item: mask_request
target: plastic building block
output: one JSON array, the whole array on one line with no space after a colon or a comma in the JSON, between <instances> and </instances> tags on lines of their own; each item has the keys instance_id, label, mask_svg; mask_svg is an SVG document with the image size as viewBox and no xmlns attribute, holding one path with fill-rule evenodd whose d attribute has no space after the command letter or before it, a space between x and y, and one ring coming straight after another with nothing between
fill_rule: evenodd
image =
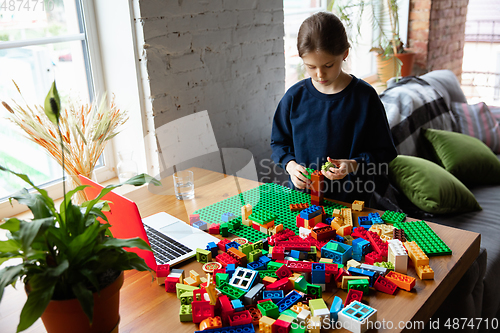
<instances>
[{"instance_id":1,"label":"plastic building block","mask_svg":"<svg viewBox=\"0 0 500 333\"><path fill-rule=\"evenodd\" d=\"M224 222L229 222L234 219L235 219L234 213L233 215L231 212L226 212L221 215L221 220Z\"/></svg>"},{"instance_id":2,"label":"plastic building block","mask_svg":"<svg viewBox=\"0 0 500 333\"><path fill-rule=\"evenodd\" d=\"M365 263L372 265L373 265L378 262L382 262L384 259L378 252L374 251L372 251L365 256Z\"/></svg>"},{"instance_id":3,"label":"plastic building block","mask_svg":"<svg viewBox=\"0 0 500 333\"><path fill-rule=\"evenodd\" d=\"M333 323L334 322L338 320L338 314L342 309L343 307L342 300L340 297L336 296L335 295L331 305L330 312L330 317Z\"/></svg>"},{"instance_id":4,"label":"plastic building block","mask_svg":"<svg viewBox=\"0 0 500 333\"><path fill-rule=\"evenodd\" d=\"M259 259L262 255L262 251L261 249L257 249L250 252L247 257L248 261L249 262L253 262Z\"/></svg>"},{"instance_id":5,"label":"plastic building block","mask_svg":"<svg viewBox=\"0 0 500 333\"><path fill-rule=\"evenodd\" d=\"M376 262L375 261L374 266L385 268L389 271L394 270L394 265L392 263L388 262Z\"/></svg>"},{"instance_id":6,"label":"plastic building block","mask_svg":"<svg viewBox=\"0 0 500 333\"><path fill-rule=\"evenodd\" d=\"M226 253L221 253L215 257L216 261L222 264L224 266L222 267L227 267L229 265L233 265L238 263L236 259L232 258L231 256Z\"/></svg>"},{"instance_id":7,"label":"plastic building block","mask_svg":"<svg viewBox=\"0 0 500 333\"><path fill-rule=\"evenodd\" d=\"M278 306L271 301L266 301L257 304L258 309L261 311L262 315L276 319L279 315L279 310Z\"/></svg>"},{"instance_id":8,"label":"plastic building block","mask_svg":"<svg viewBox=\"0 0 500 333\"><path fill-rule=\"evenodd\" d=\"M260 299L262 298L262 295L265 288L264 284L260 283L257 283L245 294L243 300L243 304L247 305L254 304Z\"/></svg>"},{"instance_id":9,"label":"plastic building block","mask_svg":"<svg viewBox=\"0 0 500 333\"><path fill-rule=\"evenodd\" d=\"M397 239L404 243L407 241L406 236L406 235L403 229L394 228L393 231L393 239Z\"/></svg>"},{"instance_id":10,"label":"plastic building block","mask_svg":"<svg viewBox=\"0 0 500 333\"><path fill-rule=\"evenodd\" d=\"M311 233L311 236L315 239L320 241L323 240L329 240L335 237L336 233L336 231L330 226L325 226L327 227L318 228L314 228Z\"/></svg>"},{"instance_id":11,"label":"plastic building block","mask_svg":"<svg viewBox=\"0 0 500 333\"><path fill-rule=\"evenodd\" d=\"M216 223L214 223L210 225L208 229L209 234L220 234L220 224Z\"/></svg>"},{"instance_id":12,"label":"plastic building block","mask_svg":"<svg viewBox=\"0 0 500 333\"><path fill-rule=\"evenodd\" d=\"M352 258L352 247L346 244L345 244L331 240L331 241L321 248L321 257L332 259L334 263L341 264L345 263Z\"/></svg>"},{"instance_id":13,"label":"plastic building block","mask_svg":"<svg viewBox=\"0 0 500 333\"><path fill-rule=\"evenodd\" d=\"M275 291L269 290L265 290L263 293L263 299L269 299L276 303L283 299L284 298L284 294L283 290L273 290Z\"/></svg>"},{"instance_id":14,"label":"plastic building block","mask_svg":"<svg viewBox=\"0 0 500 333\"><path fill-rule=\"evenodd\" d=\"M253 211L251 215L247 218L250 220L259 224L263 225L275 220L277 217L277 215L271 212L264 210L261 210L257 211Z\"/></svg>"},{"instance_id":15,"label":"plastic building block","mask_svg":"<svg viewBox=\"0 0 500 333\"><path fill-rule=\"evenodd\" d=\"M361 228L362 227L366 229L369 229L372 225L373 224L371 220L368 216L359 216L358 219L358 224Z\"/></svg>"},{"instance_id":16,"label":"plastic building block","mask_svg":"<svg viewBox=\"0 0 500 333\"><path fill-rule=\"evenodd\" d=\"M273 326L273 330L274 329L276 333L287 333L289 332L291 327L291 323L280 319L279 318L274 322Z\"/></svg>"},{"instance_id":17,"label":"plastic building block","mask_svg":"<svg viewBox=\"0 0 500 333\"><path fill-rule=\"evenodd\" d=\"M276 274L279 279L286 278L292 275L292 271L286 266L284 265L279 268L279 269L275 271Z\"/></svg>"},{"instance_id":18,"label":"plastic building block","mask_svg":"<svg viewBox=\"0 0 500 333\"><path fill-rule=\"evenodd\" d=\"M182 305L181 304L179 313L180 321L183 322L189 322L193 320L192 315L192 310L191 305Z\"/></svg>"},{"instance_id":19,"label":"plastic building block","mask_svg":"<svg viewBox=\"0 0 500 333\"><path fill-rule=\"evenodd\" d=\"M383 276L379 276L375 282L374 287L376 290L389 294L394 295L397 289L397 286L392 282L388 279Z\"/></svg>"},{"instance_id":20,"label":"plastic building block","mask_svg":"<svg viewBox=\"0 0 500 333\"><path fill-rule=\"evenodd\" d=\"M264 333L273 333L273 326L276 320L267 316L262 316L259 321L259 332Z\"/></svg>"},{"instance_id":21,"label":"plastic building block","mask_svg":"<svg viewBox=\"0 0 500 333\"><path fill-rule=\"evenodd\" d=\"M325 284L325 264L319 263L312 263L311 279L311 283L314 284Z\"/></svg>"},{"instance_id":22,"label":"plastic building block","mask_svg":"<svg viewBox=\"0 0 500 333\"><path fill-rule=\"evenodd\" d=\"M225 250L223 250L227 252L230 248L233 248L238 249L240 245L236 242L232 241L226 244L225 245Z\"/></svg>"},{"instance_id":23,"label":"plastic building block","mask_svg":"<svg viewBox=\"0 0 500 333\"><path fill-rule=\"evenodd\" d=\"M427 255L422 251L416 242L404 242L406 243L402 243L408 252L408 255L412 261L415 267L429 265L429 259Z\"/></svg>"},{"instance_id":24,"label":"plastic building block","mask_svg":"<svg viewBox=\"0 0 500 333\"><path fill-rule=\"evenodd\" d=\"M231 247L227 252L228 256L229 255L236 260L237 260L239 266L246 266L247 262L247 257L245 254L234 247Z\"/></svg>"},{"instance_id":25,"label":"plastic building block","mask_svg":"<svg viewBox=\"0 0 500 333\"><path fill-rule=\"evenodd\" d=\"M215 308L212 304L211 306L209 301L194 301L191 303L192 313L193 323L199 323L205 319L209 318L214 316Z\"/></svg>"},{"instance_id":26,"label":"plastic building block","mask_svg":"<svg viewBox=\"0 0 500 333\"><path fill-rule=\"evenodd\" d=\"M191 292L196 289L200 289L197 287L191 286L179 283L178 284L177 282L176 287L177 298L180 299L180 296L185 292Z\"/></svg>"},{"instance_id":27,"label":"plastic building block","mask_svg":"<svg viewBox=\"0 0 500 333\"><path fill-rule=\"evenodd\" d=\"M235 312L242 311L244 310L244 306L240 299L236 299L231 301L232 306L235 311Z\"/></svg>"},{"instance_id":28,"label":"plastic building block","mask_svg":"<svg viewBox=\"0 0 500 333\"><path fill-rule=\"evenodd\" d=\"M363 333L368 330L369 327L373 327L373 323L377 320L377 310L366 305L358 301L353 301L338 313L338 321L342 323L342 327L348 328L351 332L358 333Z\"/></svg>"},{"instance_id":29,"label":"plastic building block","mask_svg":"<svg viewBox=\"0 0 500 333\"><path fill-rule=\"evenodd\" d=\"M301 211L299 215L302 218L306 220L309 220L317 216L322 214L323 211L321 207L316 205L313 205Z\"/></svg>"},{"instance_id":30,"label":"plastic building block","mask_svg":"<svg viewBox=\"0 0 500 333\"><path fill-rule=\"evenodd\" d=\"M211 329L200 331L196 331L193 333L236 333L234 332L243 333L255 333L255 329L253 325L254 324L245 324L247 325L243 325L226 327Z\"/></svg>"},{"instance_id":31,"label":"plastic building block","mask_svg":"<svg viewBox=\"0 0 500 333\"><path fill-rule=\"evenodd\" d=\"M359 280L352 280L348 281L347 286L348 284L348 291L352 289L359 290L363 292L364 294L368 294L369 288L369 279L361 279Z\"/></svg>"},{"instance_id":32,"label":"plastic building block","mask_svg":"<svg viewBox=\"0 0 500 333\"><path fill-rule=\"evenodd\" d=\"M204 263L211 262L212 258L212 253L209 251L198 248L196 250L196 260L201 263Z\"/></svg>"},{"instance_id":33,"label":"plastic building block","mask_svg":"<svg viewBox=\"0 0 500 333\"><path fill-rule=\"evenodd\" d=\"M215 316L217 317L210 317L205 319L200 322L199 327L201 331L206 330L217 328L221 328L222 326L222 321L220 316Z\"/></svg>"},{"instance_id":34,"label":"plastic building block","mask_svg":"<svg viewBox=\"0 0 500 333\"><path fill-rule=\"evenodd\" d=\"M409 291L415 286L415 278L399 273L392 271L390 271L385 277L398 286L400 288Z\"/></svg>"},{"instance_id":35,"label":"plastic building block","mask_svg":"<svg viewBox=\"0 0 500 333\"><path fill-rule=\"evenodd\" d=\"M379 213L369 213L368 217L372 222L372 224L380 224L384 223L384 222L381 217Z\"/></svg>"},{"instance_id":36,"label":"plastic building block","mask_svg":"<svg viewBox=\"0 0 500 333\"><path fill-rule=\"evenodd\" d=\"M245 291L223 282L224 283L221 283L218 289L222 294L226 295L231 299L238 299L245 295Z\"/></svg>"},{"instance_id":37,"label":"plastic building block","mask_svg":"<svg viewBox=\"0 0 500 333\"><path fill-rule=\"evenodd\" d=\"M222 223L224 224L220 224L219 231L221 236L226 237L229 235L229 227L227 223Z\"/></svg>"},{"instance_id":38,"label":"plastic building block","mask_svg":"<svg viewBox=\"0 0 500 333\"><path fill-rule=\"evenodd\" d=\"M415 269L419 278L423 280L426 279L434 279L434 272L430 266L428 265L423 265L419 266L416 266Z\"/></svg>"},{"instance_id":39,"label":"plastic building block","mask_svg":"<svg viewBox=\"0 0 500 333\"><path fill-rule=\"evenodd\" d=\"M343 289L348 289L348 283L349 281L358 280L364 280L368 281L371 279L367 276L361 276L357 275L359 276L342 276L342 280L341 287ZM358 290L360 289L354 288Z\"/></svg>"},{"instance_id":40,"label":"plastic building block","mask_svg":"<svg viewBox=\"0 0 500 333\"><path fill-rule=\"evenodd\" d=\"M245 311L236 312L229 316L229 321L231 326L236 326L240 325L251 324L252 322L252 317L249 311L247 310L243 310Z\"/></svg>"},{"instance_id":41,"label":"plastic building block","mask_svg":"<svg viewBox=\"0 0 500 333\"><path fill-rule=\"evenodd\" d=\"M218 247L220 251L221 251L225 252L226 250L226 244L230 243L231 241L228 239L224 239L220 240L217 244Z\"/></svg>"},{"instance_id":42,"label":"plastic building block","mask_svg":"<svg viewBox=\"0 0 500 333\"><path fill-rule=\"evenodd\" d=\"M170 273L170 265L168 264L163 264L161 265L157 265L156 269L156 273L157 283L160 285L164 284L166 279Z\"/></svg>"},{"instance_id":43,"label":"plastic building block","mask_svg":"<svg viewBox=\"0 0 500 333\"><path fill-rule=\"evenodd\" d=\"M250 290L258 276L258 272L250 269L241 267L237 267L230 280L229 285L240 289L246 292Z\"/></svg>"},{"instance_id":44,"label":"plastic building block","mask_svg":"<svg viewBox=\"0 0 500 333\"><path fill-rule=\"evenodd\" d=\"M387 241L389 247L388 256L388 261L394 263L394 271L404 274L408 273L407 272L408 260L408 255L401 241L397 239Z\"/></svg>"},{"instance_id":45,"label":"plastic building block","mask_svg":"<svg viewBox=\"0 0 500 333\"><path fill-rule=\"evenodd\" d=\"M197 221L192 224L192 226L201 230L205 230L204 231L208 230L208 224L206 222L202 221Z\"/></svg>"},{"instance_id":46,"label":"plastic building block","mask_svg":"<svg viewBox=\"0 0 500 333\"><path fill-rule=\"evenodd\" d=\"M401 212L397 212L386 210L388 211L385 211L381 218L386 223L392 224L397 223L403 222L406 218L406 214Z\"/></svg>"},{"instance_id":47,"label":"plastic building block","mask_svg":"<svg viewBox=\"0 0 500 333\"><path fill-rule=\"evenodd\" d=\"M352 207L352 210L358 211L362 211L364 208L364 201L355 200L352 204L351 209Z\"/></svg>"},{"instance_id":48,"label":"plastic building block","mask_svg":"<svg viewBox=\"0 0 500 333\"><path fill-rule=\"evenodd\" d=\"M282 279L280 279L274 283L266 286L266 289L269 290L284 290L285 292L289 289L292 289L290 288L289 287L290 283L287 277Z\"/></svg>"},{"instance_id":49,"label":"plastic building block","mask_svg":"<svg viewBox=\"0 0 500 333\"><path fill-rule=\"evenodd\" d=\"M176 291L176 284L180 282L179 277L167 277L165 280L165 288L166 292L170 292L175 293Z\"/></svg>"},{"instance_id":50,"label":"plastic building block","mask_svg":"<svg viewBox=\"0 0 500 333\"><path fill-rule=\"evenodd\" d=\"M302 298L303 294L301 294L293 290L287 294L283 299L276 303L279 309L279 312L282 312L289 308L299 301Z\"/></svg>"},{"instance_id":51,"label":"plastic building block","mask_svg":"<svg viewBox=\"0 0 500 333\"><path fill-rule=\"evenodd\" d=\"M253 304L245 306L246 310L248 310L250 313L252 317L252 322L254 325L258 325L259 323L261 317L262 319L262 315L260 311L257 307L256 304Z\"/></svg>"},{"instance_id":52,"label":"plastic building block","mask_svg":"<svg viewBox=\"0 0 500 333\"><path fill-rule=\"evenodd\" d=\"M294 212L299 211L301 211L309 207L309 204L305 203L300 203L298 204L290 204L290 211Z\"/></svg>"},{"instance_id":53,"label":"plastic building block","mask_svg":"<svg viewBox=\"0 0 500 333\"><path fill-rule=\"evenodd\" d=\"M316 285L308 284L306 290L306 294L316 297L321 297L322 295L322 286L318 285Z\"/></svg>"},{"instance_id":54,"label":"plastic building block","mask_svg":"<svg viewBox=\"0 0 500 333\"><path fill-rule=\"evenodd\" d=\"M192 224L198 221L200 221L200 214L190 214L189 217L189 224L192 225L194 225Z\"/></svg>"},{"instance_id":55,"label":"plastic building block","mask_svg":"<svg viewBox=\"0 0 500 333\"><path fill-rule=\"evenodd\" d=\"M218 248L217 244L214 243L216 242L209 242L206 247L205 249L211 252L212 256L212 258L215 258L218 254Z\"/></svg>"},{"instance_id":56,"label":"plastic building block","mask_svg":"<svg viewBox=\"0 0 500 333\"><path fill-rule=\"evenodd\" d=\"M348 292L345 303L345 305L343 306L347 307L351 302L356 301L357 301L361 302L363 296L363 292L358 290L352 289Z\"/></svg>"},{"instance_id":57,"label":"plastic building block","mask_svg":"<svg viewBox=\"0 0 500 333\"><path fill-rule=\"evenodd\" d=\"M399 222L394 224L394 227L399 228L404 230L408 241L415 241L424 252L428 256L447 255L452 253L451 249L447 246L427 224L425 221L411 221L407 222Z\"/></svg>"}]
</instances>

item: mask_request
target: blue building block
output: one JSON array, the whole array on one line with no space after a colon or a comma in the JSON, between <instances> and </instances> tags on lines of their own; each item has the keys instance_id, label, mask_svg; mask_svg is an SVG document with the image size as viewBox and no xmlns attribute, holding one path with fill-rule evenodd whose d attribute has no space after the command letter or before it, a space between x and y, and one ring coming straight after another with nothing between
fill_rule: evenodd
<instances>
[{"instance_id":1,"label":"blue building block","mask_svg":"<svg viewBox=\"0 0 500 333\"><path fill-rule=\"evenodd\" d=\"M255 329L253 324L249 324L234 326L226 326L221 328L211 329L199 331L195 331L194 333L232 333L236 332L241 333L255 333Z\"/></svg>"},{"instance_id":2,"label":"blue building block","mask_svg":"<svg viewBox=\"0 0 500 333\"><path fill-rule=\"evenodd\" d=\"M197 221L192 224L192 226L201 230L208 230L208 224L206 222L202 221Z\"/></svg>"},{"instance_id":3,"label":"blue building block","mask_svg":"<svg viewBox=\"0 0 500 333\"><path fill-rule=\"evenodd\" d=\"M359 226L365 228L365 229L369 229L372 225L373 224L371 220L368 216L359 216L358 218L358 222Z\"/></svg>"},{"instance_id":4,"label":"blue building block","mask_svg":"<svg viewBox=\"0 0 500 333\"><path fill-rule=\"evenodd\" d=\"M221 219L224 222L229 222L234 219L237 218L230 212L229 212L222 214Z\"/></svg>"},{"instance_id":5,"label":"blue building block","mask_svg":"<svg viewBox=\"0 0 500 333\"><path fill-rule=\"evenodd\" d=\"M350 267L348 270L349 273L351 273L351 275L360 276L365 276L369 277L369 287L372 287L379 275L379 274L373 271L362 269L360 268Z\"/></svg>"},{"instance_id":6,"label":"blue building block","mask_svg":"<svg viewBox=\"0 0 500 333\"><path fill-rule=\"evenodd\" d=\"M214 242L209 242L206 248L206 250L210 251L212 255L212 258L215 258L218 254L218 247L216 243Z\"/></svg>"},{"instance_id":7,"label":"blue building block","mask_svg":"<svg viewBox=\"0 0 500 333\"><path fill-rule=\"evenodd\" d=\"M274 303L278 303L280 301L284 298L284 291L282 290L265 290L263 293L263 299L269 299L273 301Z\"/></svg>"},{"instance_id":8,"label":"blue building block","mask_svg":"<svg viewBox=\"0 0 500 333\"><path fill-rule=\"evenodd\" d=\"M323 212L322 208L320 206L312 205L305 209L300 212L300 217L308 220L313 218L317 216L322 214Z\"/></svg>"},{"instance_id":9,"label":"blue building block","mask_svg":"<svg viewBox=\"0 0 500 333\"><path fill-rule=\"evenodd\" d=\"M345 238L339 235L335 235L335 240L340 243L344 243L345 242Z\"/></svg>"},{"instance_id":10,"label":"blue building block","mask_svg":"<svg viewBox=\"0 0 500 333\"><path fill-rule=\"evenodd\" d=\"M295 250L291 250L290 253L290 255L289 256L294 258L299 259L300 255L300 251Z\"/></svg>"},{"instance_id":11,"label":"blue building block","mask_svg":"<svg viewBox=\"0 0 500 333\"><path fill-rule=\"evenodd\" d=\"M239 243L232 241L228 243L225 246L226 252L230 249L228 248L233 248L238 249L240 245Z\"/></svg>"},{"instance_id":12,"label":"blue building block","mask_svg":"<svg viewBox=\"0 0 500 333\"><path fill-rule=\"evenodd\" d=\"M333 217L329 217L325 219L325 224L330 225L331 225L332 220L333 222Z\"/></svg>"},{"instance_id":13,"label":"blue building block","mask_svg":"<svg viewBox=\"0 0 500 333\"><path fill-rule=\"evenodd\" d=\"M336 322L338 319L338 312L342 311L343 306L341 297L335 296L332 302L332 304L330 310L330 317L332 321L332 323Z\"/></svg>"},{"instance_id":14,"label":"blue building block","mask_svg":"<svg viewBox=\"0 0 500 333\"><path fill-rule=\"evenodd\" d=\"M320 285L326 284L325 279L325 264L323 263L312 263L311 279L311 283L314 284L322 284Z\"/></svg>"},{"instance_id":15,"label":"blue building block","mask_svg":"<svg viewBox=\"0 0 500 333\"><path fill-rule=\"evenodd\" d=\"M247 268L254 270L266 270L267 268L267 264L260 260L260 257L259 260L253 262L247 263ZM227 273L227 269L226 267L226 271Z\"/></svg>"},{"instance_id":16,"label":"blue building block","mask_svg":"<svg viewBox=\"0 0 500 333\"><path fill-rule=\"evenodd\" d=\"M264 267L264 269L267 269L267 264L272 261L271 260L269 257L265 256L261 256L260 258L259 256L258 262L259 260L262 264L266 265Z\"/></svg>"},{"instance_id":17,"label":"blue building block","mask_svg":"<svg viewBox=\"0 0 500 333\"><path fill-rule=\"evenodd\" d=\"M366 240L362 238L358 238L354 240L353 239L352 245L353 249L353 253L355 252L359 253L363 256L371 252L371 243Z\"/></svg>"},{"instance_id":18,"label":"blue building block","mask_svg":"<svg viewBox=\"0 0 500 333\"><path fill-rule=\"evenodd\" d=\"M379 213L369 213L368 217L372 222L374 224L383 224L384 222L381 217Z\"/></svg>"},{"instance_id":19,"label":"blue building block","mask_svg":"<svg viewBox=\"0 0 500 333\"><path fill-rule=\"evenodd\" d=\"M228 276L230 277L232 276L236 269L236 265L234 264L228 264L226 267L226 274L230 275Z\"/></svg>"},{"instance_id":20,"label":"blue building block","mask_svg":"<svg viewBox=\"0 0 500 333\"><path fill-rule=\"evenodd\" d=\"M334 263L341 264L345 264L348 260L352 258L352 246L342 243L331 240L321 248L321 256L324 258L332 259Z\"/></svg>"},{"instance_id":21,"label":"blue building block","mask_svg":"<svg viewBox=\"0 0 500 333\"><path fill-rule=\"evenodd\" d=\"M243 304L240 299L233 299L235 300L231 300L231 302L232 306L235 311L236 312L243 311L245 308Z\"/></svg>"},{"instance_id":22,"label":"blue building block","mask_svg":"<svg viewBox=\"0 0 500 333\"><path fill-rule=\"evenodd\" d=\"M278 307L280 313L291 307L296 303L302 298L301 294L294 290L292 290L281 300L277 303L276 304Z\"/></svg>"}]
</instances>

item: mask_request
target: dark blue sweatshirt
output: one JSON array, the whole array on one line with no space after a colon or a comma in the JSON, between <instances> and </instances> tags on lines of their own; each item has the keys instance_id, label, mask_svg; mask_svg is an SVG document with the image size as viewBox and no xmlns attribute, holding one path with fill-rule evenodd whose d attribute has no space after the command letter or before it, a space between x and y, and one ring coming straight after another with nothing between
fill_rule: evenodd
<instances>
[{"instance_id":1,"label":"dark blue sweatshirt","mask_svg":"<svg viewBox=\"0 0 500 333\"><path fill-rule=\"evenodd\" d=\"M325 178L326 191L325 197L347 202L364 199L367 204L374 189L376 176L386 171L388 163L397 156L384 108L375 90L367 83L353 76L352 80L344 90L335 94L323 94L314 87L310 78L300 81L288 90L278 105L274 118L271 137L272 157L275 163L284 168L289 161L293 160L306 167L319 170L329 157L333 159L354 159L359 163L358 171L339 181L331 181Z\"/></svg>"}]
</instances>

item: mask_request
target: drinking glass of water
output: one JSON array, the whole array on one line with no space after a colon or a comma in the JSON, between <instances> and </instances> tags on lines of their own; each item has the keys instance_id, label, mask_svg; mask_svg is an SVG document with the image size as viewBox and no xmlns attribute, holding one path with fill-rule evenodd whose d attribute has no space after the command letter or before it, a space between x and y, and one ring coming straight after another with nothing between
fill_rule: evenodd
<instances>
[{"instance_id":1,"label":"drinking glass of water","mask_svg":"<svg viewBox=\"0 0 500 333\"><path fill-rule=\"evenodd\" d=\"M176 198L179 200L185 200L192 199L195 193L194 188L194 176L193 172L188 170L183 170L185 171L180 171L173 174L173 179Z\"/></svg>"}]
</instances>

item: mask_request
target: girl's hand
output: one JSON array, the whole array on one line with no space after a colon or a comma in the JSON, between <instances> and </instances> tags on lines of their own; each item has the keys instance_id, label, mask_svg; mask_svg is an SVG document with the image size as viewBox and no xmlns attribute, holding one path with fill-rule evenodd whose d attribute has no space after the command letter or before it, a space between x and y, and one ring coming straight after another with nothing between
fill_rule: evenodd
<instances>
[{"instance_id":1,"label":"girl's hand","mask_svg":"<svg viewBox=\"0 0 500 333\"><path fill-rule=\"evenodd\" d=\"M296 188L300 189L304 189L305 187L311 183L312 182L303 175L307 172L305 168L306 167L304 167L293 160L289 161L286 166L286 171L290 174L291 178L292 181Z\"/></svg>"},{"instance_id":2,"label":"girl's hand","mask_svg":"<svg viewBox=\"0 0 500 333\"><path fill-rule=\"evenodd\" d=\"M328 161L332 163L338 167L336 168L331 168L327 171L323 170L321 171L325 177L331 180L336 180L343 179L348 174L357 170L358 165L355 160L349 160L341 159L337 160L327 157Z\"/></svg>"}]
</instances>

